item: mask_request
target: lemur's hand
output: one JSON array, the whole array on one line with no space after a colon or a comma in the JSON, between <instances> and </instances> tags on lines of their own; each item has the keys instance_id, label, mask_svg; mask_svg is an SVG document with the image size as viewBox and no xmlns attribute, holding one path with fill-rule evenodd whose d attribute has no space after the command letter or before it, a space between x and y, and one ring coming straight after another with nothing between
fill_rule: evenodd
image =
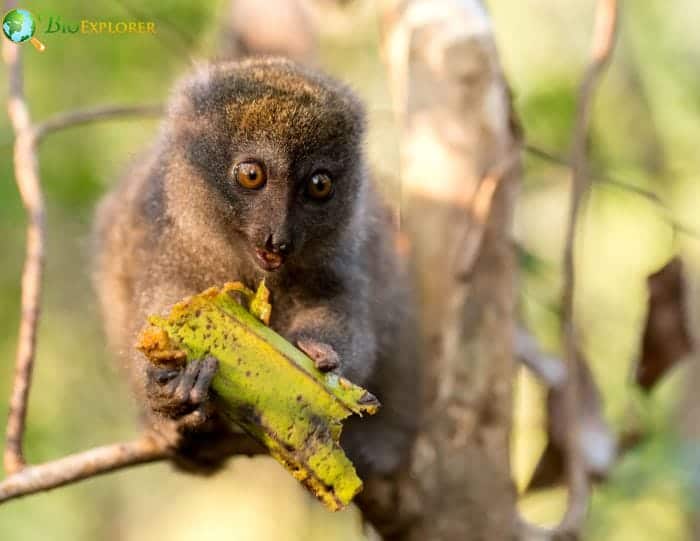
<instances>
[{"instance_id":1,"label":"lemur's hand","mask_svg":"<svg viewBox=\"0 0 700 541\"><path fill-rule=\"evenodd\" d=\"M190 362L178 369L170 367L162 368L149 365L146 369L146 392L150 407L155 412L176 422L179 429L196 429L204 424L212 414L209 386L218 368L218 360L210 355L203 359Z\"/></svg>"}]
</instances>

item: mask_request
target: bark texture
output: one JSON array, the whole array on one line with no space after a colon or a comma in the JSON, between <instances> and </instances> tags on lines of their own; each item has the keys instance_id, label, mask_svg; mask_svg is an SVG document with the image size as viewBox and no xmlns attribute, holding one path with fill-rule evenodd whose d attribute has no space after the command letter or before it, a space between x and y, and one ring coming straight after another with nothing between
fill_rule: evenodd
<instances>
[{"instance_id":1,"label":"bark texture","mask_svg":"<svg viewBox=\"0 0 700 541\"><path fill-rule=\"evenodd\" d=\"M700 265L694 261L688 268L685 280L688 295L685 303L687 319L691 333L692 352L685 385L685 394L678 411L678 423L683 442L685 453L685 457L688 462L685 466L688 471L698 471L700 467L700 397L697 390L700 386L700 342L698 336L698 329L700 329ZM696 502L688 516L689 538L693 541L700 541L700 507L697 503L700 492L700 487L696 480L689 487L693 502Z\"/></svg>"},{"instance_id":2,"label":"bark texture","mask_svg":"<svg viewBox=\"0 0 700 541\"><path fill-rule=\"evenodd\" d=\"M418 271L426 344L426 413L407 477L401 480L400 496L402 511L415 514L409 530L397 537L412 540L497 540L513 538L516 495L509 469L509 436L512 406L514 307L514 256L510 241L511 222L520 171L519 156L520 134L512 113L508 88L502 74L489 20L483 6L475 0L386 0L383 5L383 49L399 119L401 137L402 223L410 243Z\"/></svg>"}]
</instances>

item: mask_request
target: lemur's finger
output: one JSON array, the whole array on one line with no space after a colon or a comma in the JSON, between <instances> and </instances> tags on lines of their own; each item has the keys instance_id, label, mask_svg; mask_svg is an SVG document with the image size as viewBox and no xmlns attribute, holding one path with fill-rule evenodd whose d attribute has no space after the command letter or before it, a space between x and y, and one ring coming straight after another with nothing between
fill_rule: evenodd
<instances>
[{"instance_id":1,"label":"lemur's finger","mask_svg":"<svg viewBox=\"0 0 700 541\"><path fill-rule=\"evenodd\" d=\"M320 371L327 372L337 369L340 365L340 360L336 351L328 344L311 339L305 338L297 340L297 346L303 351L313 360L315 365Z\"/></svg>"},{"instance_id":2,"label":"lemur's finger","mask_svg":"<svg viewBox=\"0 0 700 541\"><path fill-rule=\"evenodd\" d=\"M174 398L180 401L185 402L189 399L192 388L196 380L201 367L201 361L197 360L188 363L179 378L179 382L173 394Z\"/></svg>"},{"instance_id":3,"label":"lemur's finger","mask_svg":"<svg viewBox=\"0 0 700 541\"><path fill-rule=\"evenodd\" d=\"M147 369L148 377L160 386L164 385L170 382L174 379L179 375L180 371L167 368L158 368L150 366Z\"/></svg>"},{"instance_id":4,"label":"lemur's finger","mask_svg":"<svg viewBox=\"0 0 700 541\"><path fill-rule=\"evenodd\" d=\"M201 361L199 373L190 393L190 402L194 404L198 404L204 401L207 397L212 380L218 370L219 362L215 357L209 355Z\"/></svg>"},{"instance_id":5,"label":"lemur's finger","mask_svg":"<svg viewBox=\"0 0 700 541\"><path fill-rule=\"evenodd\" d=\"M208 420L210 412L209 404L205 403L200 405L193 411L181 417L177 422L179 429L195 430L203 425Z\"/></svg>"}]
</instances>

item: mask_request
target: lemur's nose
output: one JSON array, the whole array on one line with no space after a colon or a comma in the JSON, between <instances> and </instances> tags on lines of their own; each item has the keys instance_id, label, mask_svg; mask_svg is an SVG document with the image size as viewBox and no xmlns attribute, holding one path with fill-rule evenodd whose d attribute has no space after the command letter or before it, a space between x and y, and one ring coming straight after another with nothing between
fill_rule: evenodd
<instances>
[{"instance_id":1,"label":"lemur's nose","mask_svg":"<svg viewBox=\"0 0 700 541\"><path fill-rule=\"evenodd\" d=\"M292 249L292 244L290 240L282 238L278 238L276 235L270 234L267 239L265 249L273 253L281 255L286 255L290 253Z\"/></svg>"}]
</instances>

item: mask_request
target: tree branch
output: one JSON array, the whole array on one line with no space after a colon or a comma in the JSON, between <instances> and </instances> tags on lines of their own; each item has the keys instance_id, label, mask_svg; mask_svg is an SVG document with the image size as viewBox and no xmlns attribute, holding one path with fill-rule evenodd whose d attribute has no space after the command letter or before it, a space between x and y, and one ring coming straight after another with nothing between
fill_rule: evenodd
<instances>
[{"instance_id":1,"label":"tree branch","mask_svg":"<svg viewBox=\"0 0 700 541\"><path fill-rule=\"evenodd\" d=\"M573 136L572 159L572 180L570 206L564 254L562 305L563 317L562 328L568 371L566 395L566 413L568 428L567 440L568 480L569 495L567 509L557 529L577 535L585 519L589 494L589 482L579 443L580 421L580 405L579 372L583 367L577 362L578 344L574 311L575 275L575 233L582 200L590 185L587 155L587 137L593 100L601 76L611 56L616 36L618 7L616 0L597 0L591 62L588 67L579 91L576 121Z\"/></svg>"},{"instance_id":2,"label":"tree branch","mask_svg":"<svg viewBox=\"0 0 700 541\"><path fill-rule=\"evenodd\" d=\"M542 351L537 341L529 332L522 328L517 330L515 337L515 351L516 355L524 365L534 373L544 384L549 389L562 387L567 377L567 370L565 364L559 359L550 356Z\"/></svg>"},{"instance_id":3,"label":"tree branch","mask_svg":"<svg viewBox=\"0 0 700 541\"><path fill-rule=\"evenodd\" d=\"M161 116L164 111L164 107L160 104L147 104L145 105L106 105L71 111L56 114L44 121L35 125L34 130L34 138L37 143L41 142L45 136L56 131L80 125L82 125L104 120L110 120L132 116Z\"/></svg>"},{"instance_id":4,"label":"tree branch","mask_svg":"<svg viewBox=\"0 0 700 541\"><path fill-rule=\"evenodd\" d=\"M637 195L647 200L654 205L658 207L662 214L661 219L667 223L673 230L674 232L683 234L695 239L700 239L700 233L680 222L672 216L671 210L661 197L654 192L615 177L605 172L593 171L591 177L593 183L597 179L593 177L598 177L598 181L603 183ZM533 144L525 144L525 151L538 158L569 169L572 167L570 161L565 158Z\"/></svg>"},{"instance_id":5,"label":"tree branch","mask_svg":"<svg viewBox=\"0 0 700 541\"><path fill-rule=\"evenodd\" d=\"M169 455L168 448L161 442L145 434L138 439L128 442L101 446L39 465L27 467L0 482L0 503L13 499L73 483L85 479L135 465L147 463L167 458Z\"/></svg>"},{"instance_id":6,"label":"tree branch","mask_svg":"<svg viewBox=\"0 0 700 541\"><path fill-rule=\"evenodd\" d=\"M40 183L37 153L37 144L42 137L59 129L98 120L133 114L160 114L160 107L148 106L127 107L110 106L60 114L41 124L33 125L24 94L20 50L19 46L4 39L2 49L2 57L7 68L9 87L7 110L15 138L13 157L16 182L28 217L26 254L22 277L21 313L15 371L9 407L4 464L8 477L0 483L0 502L25 495L75 482L86 478L129 466L166 458L170 454L167 445L146 433L132 442L109 445L82 452L40 465L27 467L22 448L27 412L27 405L36 351L36 340L41 304L41 291L45 254L45 207ZM8 2L7 8L12 8L15 2Z\"/></svg>"},{"instance_id":7,"label":"tree branch","mask_svg":"<svg viewBox=\"0 0 700 541\"><path fill-rule=\"evenodd\" d=\"M565 409L568 432L566 436L568 500L567 508L561 521L554 529L541 528L519 519L520 539L557 539L563 537L578 537L587 511L590 487L585 462L580 445L580 371L587 369L584 358L578 355L578 341L574 316L575 268L575 234L582 200L590 186L587 151L587 137L593 100L601 77L612 55L617 33L618 7L617 0L597 0L591 58L579 90L576 119L574 128L571 159L572 179L569 214L564 251L562 303L562 330L567 370L565 397Z\"/></svg>"},{"instance_id":8,"label":"tree branch","mask_svg":"<svg viewBox=\"0 0 700 541\"><path fill-rule=\"evenodd\" d=\"M6 447L4 455L4 464L6 472L13 473L25 465L22 448L22 441L25 425L28 398L36 347L36 338L40 309L41 287L45 253L45 213L43 197L41 190L36 155L36 143L27 106L23 95L22 72L19 46L3 39L3 59L8 69L9 92L7 106L8 113L15 136L14 152L13 157L16 182L28 217L26 255L22 276L21 317L15 370L6 431Z\"/></svg>"}]
</instances>

